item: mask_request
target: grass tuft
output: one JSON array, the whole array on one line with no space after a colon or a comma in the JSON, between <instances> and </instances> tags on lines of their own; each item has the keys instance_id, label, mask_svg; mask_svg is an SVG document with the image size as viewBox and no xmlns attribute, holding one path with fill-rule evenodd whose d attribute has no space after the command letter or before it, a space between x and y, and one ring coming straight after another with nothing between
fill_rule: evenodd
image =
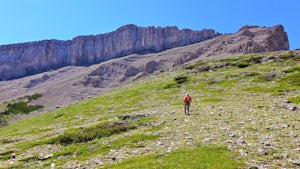
<instances>
[{"instance_id":1,"label":"grass tuft","mask_svg":"<svg viewBox=\"0 0 300 169\"><path fill-rule=\"evenodd\" d=\"M188 77L186 76L178 76L174 78L175 82L178 82L176 83L180 84L184 83L188 81Z\"/></svg>"},{"instance_id":2,"label":"grass tuft","mask_svg":"<svg viewBox=\"0 0 300 169\"><path fill-rule=\"evenodd\" d=\"M23 113L27 114L33 111L43 108L43 106L39 105L28 105L28 103L23 101L16 101L18 102L11 103L10 102L7 106L8 109L2 113L7 115L10 114L18 114Z\"/></svg>"}]
</instances>

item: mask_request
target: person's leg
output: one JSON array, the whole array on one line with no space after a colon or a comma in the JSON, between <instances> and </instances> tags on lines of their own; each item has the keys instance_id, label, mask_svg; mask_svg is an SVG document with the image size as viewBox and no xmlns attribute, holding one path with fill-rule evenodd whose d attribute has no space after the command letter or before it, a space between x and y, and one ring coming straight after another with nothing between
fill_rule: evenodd
<instances>
[{"instance_id":1,"label":"person's leg","mask_svg":"<svg viewBox=\"0 0 300 169\"><path fill-rule=\"evenodd\" d=\"M186 104L187 106L187 114L189 114L189 110L190 104Z\"/></svg>"},{"instance_id":2,"label":"person's leg","mask_svg":"<svg viewBox=\"0 0 300 169\"><path fill-rule=\"evenodd\" d=\"M184 104L184 112L186 115L187 108L187 104Z\"/></svg>"}]
</instances>

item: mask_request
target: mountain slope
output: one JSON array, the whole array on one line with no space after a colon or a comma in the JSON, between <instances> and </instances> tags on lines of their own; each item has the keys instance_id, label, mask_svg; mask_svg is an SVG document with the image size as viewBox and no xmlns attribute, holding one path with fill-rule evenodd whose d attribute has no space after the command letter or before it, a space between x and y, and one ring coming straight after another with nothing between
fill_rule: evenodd
<instances>
[{"instance_id":1,"label":"mountain slope","mask_svg":"<svg viewBox=\"0 0 300 169\"><path fill-rule=\"evenodd\" d=\"M118 167L122 168L126 166L130 168L157 160L150 168L154 167L171 166L170 158L183 168L206 167L216 162L203 161L195 156L190 156L191 163L185 163L181 161L182 157L177 152L192 154L203 154L204 150L200 146L210 149L216 156L212 158L219 161L220 157L227 164L217 168L227 168L239 166L243 168L255 167L262 168L296 168L299 164L299 111L300 75L299 62L300 58L298 50L293 52L279 52L255 54L233 58L202 61L188 65L183 69L162 72L148 75L128 84L82 102L41 115L20 121L0 129L0 166L4 168L12 167L19 168L29 167L42 168L58 167L69 168L75 168ZM187 91L193 98L190 117L183 114L182 98ZM186 79L182 77L187 77L187 81L178 83L175 79ZM96 135L105 129L107 135ZM98 131L94 126L102 129ZM91 133L91 138L87 135Z\"/></svg>"},{"instance_id":2,"label":"mountain slope","mask_svg":"<svg viewBox=\"0 0 300 169\"><path fill-rule=\"evenodd\" d=\"M245 26L237 32L233 34L222 35L200 42L155 53L143 54L134 54L127 56L88 66L70 66L23 78L0 82L1 87L0 104L21 98L27 95L32 95L36 93L42 94L42 97L31 103L45 106L43 110L35 113L37 114L56 109L58 107L63 107L93 96L124 84L129 83L134 80L157 71L161 71L173 69L183 64L195 62L212 58L225 58L230 56L256 52L265 52L288 49L289 47L287 36L282 25L277 25L271 28L252 26ZM124 33L132 29L132 27L125 27L119 30ZM15 117L14 121L30 116L35 114L30 114L19 117ZM113 34L122 35L118 31ZM204 37L211 36L208 32ZM37 56L36 59L42 59ZM11 53L14 53L12 49Z\"/></svg>"}]
</instances>

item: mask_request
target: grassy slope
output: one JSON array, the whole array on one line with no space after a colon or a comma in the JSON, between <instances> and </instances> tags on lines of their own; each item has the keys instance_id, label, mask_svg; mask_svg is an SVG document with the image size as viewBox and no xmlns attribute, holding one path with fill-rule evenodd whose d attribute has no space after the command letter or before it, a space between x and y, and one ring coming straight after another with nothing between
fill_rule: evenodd
<instances>
[{"instance_id":1,"label":"grassy slope","mask_svg":"<svg viewBox=\"0 0 300 169\"><path fill-rule=\"evenodd\" d=\"M107 93L71 106L18 122L0 129L0 167L5 168L13 167L18 168L30 167L37 168L46 168L52 165L67 167L74 167L141 168L192 168L235 168L255 165L276 168L284 167L291 168L295 167L294 161L300 158L299 153L293 149L300 145L299 137L299 110L291 111L286 108L289 104L286 100L299 104L300 83L299 57L289 53L267 62L255 64L253 59L268 56L272 54L245 56L238 59L229 59L221 61L211 61L194 65L185 70L174 72L166 72L149 76ZM96 138L91 141L63 145L53 141L65 132L78 134L85 129L105 122L129 123L136 126L136 128L106 137ZM190 117L183 114L182 98L187 91L193 98ZM174 79L179 76L188 76L188 81L177 86ZM204 71L203 67L209 67L215 71ZM217 65L228 65L220 69ZM9 159L12 155L16 158ZM231 150L227 152L227 147Z\"/></svg>"}]
</instances>

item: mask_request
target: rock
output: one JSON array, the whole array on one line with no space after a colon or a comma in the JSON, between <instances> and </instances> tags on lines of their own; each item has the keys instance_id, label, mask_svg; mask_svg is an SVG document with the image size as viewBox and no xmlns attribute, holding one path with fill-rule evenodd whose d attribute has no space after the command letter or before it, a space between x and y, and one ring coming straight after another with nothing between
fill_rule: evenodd
<instances>
[{"instance_id":1,"label":"rock","mask_svg":"<svg viewBox=\"0 0 300 169\"><path fill-rule=\"evenodd\" d=\"M297 110L297 106L293 105L289 105L287 106L288 110L293 111Z\"/></svg>"},{"instance_id":2,"label":"rock","mask_svg":"<svg viewBox=\"0 0 300 169\"><path fill-rule=\"evenodd\" d=\"M187 140L192 141L193 140L192 135L191 137L190 135L186 137Z\"/></svg>"},{"instance_id":3,"label":"rock","mask_svg":"<svg viewBox=\"0 0 300 169\"><path fill-rule=\"evenodd\" d=\"M293 150L297 151L300 151L300 147L298 147Z\"/></svg>"},{"instance_id":4,"label":"rock","mask_svg":"<svg viewBox=\"0 0 300 169\"><path fill-rule=\"evenodd\" d=\"M127 114L125 116L124 114L121 118L121 120L125 120L131 118L131 116Z\"/></svg>"},{"instance_id":5,"label":"rock","mask_svg":"<svg viewBox=\"0 0 300 169\"><path fill-rule=\"evenodd\" d=\"M267 155L268 154L264 148L260 148L256 151L260 154L263 155Z\"/></svg>"},{"instance_id":6,"label":"rock","mask_svg":"<svg viewBox=\"0 0 300 169\"><path fill-rule=\"evenodd\" d=\"M267 62L273 60L277 59L276 58L275 56L266 56L268 57L264 57L262 60L262 62Z\"/></svg>"},{"instance_id":7,"label":"rock","mask_svg":"<svg viewBox=\"0 0 300 169\"><path fill-rule=\"evenodd\" d=\"M238 146L242 146L246 144L246 141L244 140L237 140L236 143Z\"/></svg>"},{"instance_id":8,"label":"rock","mask_svg":"<svg viewBox=\"0 0 300 169\"><path fill-rule=\"evenodd\" d=\"M258 53L274 51L283 50L289 50L289 43L287 34L284 30L283 25L277 25L270 28L261 27L255 26L244 26L235 34L230 35L227 39L222 41L223 42L217 45L219 46L215 48L214 52L218 52L220 53L224 52L235 53L245 53L243 54L252 53Z\"/></svg>"},{"instance_id":9,"label":"rock","mask_svg":"<svg viewBox=\"0 0 300 169\"><path fill-rule=\"evenodd\" d=\"M147 73L151 73L158 69L158 63L154 61L151 61L146 63L144 72Z\"/></svg>"},{"instance_id":10,"label":"rock","mask_svg":"<svg viewBox=\"0 0 300 169\"><path fill-rule=\"evenodd\" d=\"M134 76L138 74L140 70L138 70L140 69L133 66L131 66L125 70L124 76L127 77Z\"/></svg>"},{"instance_id":11,"label":"rock","mask_svg":"<svg viewBox=\"0 0 300 169\"><path fill-rule=\"evenodd\" d=\"M38 159L41 160L45 160L52 157L54 155L52 154L48 154L46 155L41 153L40 155L39 153Z\"/></svg>"},{"instance_id":12,"label":"rock","mask_svg":"<svg viewBox=\"0 0 300 169\"><path fill-rule=\"evenodd\" d=\"M11 154L9 159L15 159L16 157L16 153L13 153Z\"/></svg>"},{"instance_id":13,"label":"rock","mask_svg":"<svg viewBox=\"0 0 300 169\"><path fill-rule=\"evenodd\" d=\"M161 154L157 155L157 158L161 158L165 156L164 154Z\"/></svg>"},{"instance_id":14,"label":"rock","mask_svg":"<svg viewBox=\"0 0 300 169\"><path fill-rule=\"evenodd\" d=\"M245 150L240 149L240 150L237 151L241 154L239 155L246 156L248 155L248 152L243 151Z\"/></svg>"},{"instance_id":15,"label":"rock","mask_svg":"<svg viewBox=\"0 0 300 169\"><path fill-rule=\"evenodd\" d=\"M206 138L202 140L203 143L207 143L210 142L215 141L215 138L211 137L210 138Z\"/></svg>"},{"instance_id":16,"label":"rock","mask_svg":"<svg viewBox=\"0 0 300 169\"><path fill-rule=\"evenodd\" d=\"M291 138L295 138L298 137L297 133L291 132L290 135Z\"/></svg>"},{"instance_id":17,"label":"rock","mask_svg":"<svg viewBox=\"0 0 300 169\"><path fill-rule=\"evenodd\" d=\"M235 147L231 145L230 144L227 148L228 151L232 151L234 148Z\"/></svg>"},{"instance_id":18,"label":"rock","mask_svg":"<svg viewBox=\"0 0 300 169\"><path fill-rule=\"evenodd\" d=\"M290 162L295 165L300 166L300 160L291 160Z\"/></svg>"},{"instance_id":19,"label":"rock","mask_svg":"<svg viewBox=\"0 0 300 169\"><path fill-rule=\"evenodd\" d=\"M50 77L51 76L45 75L41 78L37 79L35 79L31 80L26 86L26 88L31 88L39 84L40 83L47 81Z\"/></svg>"}]
</instances>

